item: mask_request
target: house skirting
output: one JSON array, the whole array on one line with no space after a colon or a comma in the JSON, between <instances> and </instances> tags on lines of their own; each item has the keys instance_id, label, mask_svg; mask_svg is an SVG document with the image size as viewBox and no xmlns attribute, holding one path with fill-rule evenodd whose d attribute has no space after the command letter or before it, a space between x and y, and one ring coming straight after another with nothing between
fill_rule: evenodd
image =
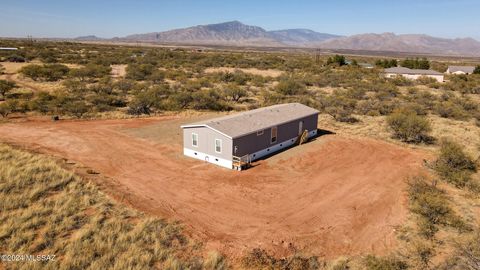
<instances>
[{"instance_id":1,"label":"house skirting","mask_svg":"<svg viewBox=\"0 0 480 270\"><path fill-rule=\"evenodd\" d=\"M206 154L201 152L186 148L184 148L184 155L204 161L212 163L232 170L233 164L232 160L229 160L218 157L211 155Z\"/></svg>"},{"instance_id":2,"label":"house skirting","mask_svg":"<svg viewBox=\"0 0 480 270\"><path fill-rule=\"evenodd\" d=\"M256 160L271 154L279 151L285 148L289 147L293 145L297 142L298 137L295 137L277 144L273 145L272 146L250 154L250 157L252 161ZM309 132L308 137L309 139L317 134L317 130L313 130Z\"/></svg>"}]
</instances>

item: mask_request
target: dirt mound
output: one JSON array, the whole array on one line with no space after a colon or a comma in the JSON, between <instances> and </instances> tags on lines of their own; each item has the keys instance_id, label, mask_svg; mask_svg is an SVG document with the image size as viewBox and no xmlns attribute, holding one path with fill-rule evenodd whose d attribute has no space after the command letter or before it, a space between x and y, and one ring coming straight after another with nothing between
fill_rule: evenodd
<instances>
[{"instance_id":1,"label":"dirt mound","mask_svg":"<svg viewBox=\"0 0 480 270\"><path fill-rule=\"evenodd\" d=\"M169 117L153 119L49 122L30 122L0 125L0 139L22 145L79 162L116 181L103 184L112 187L111 193L117 197L128 196L131 204L148 212L181 220L189 231L206 242L209 247L217 248L230 255L236 256L255 247L262 247L280 256L286 255L298 250L308 254L330 257L346 254L351 255L370 252L382 254L395 244L395 226L402 224L406 216L405 178L422 170L422 160L426 154L383 142L368 139L348 138L335 135L326 135L304 145L296 147L265 160L257 162L253 168L242 172L228 170L181 156L182 150L179 124L193 120Z\"/></svg>"}]
</instances>

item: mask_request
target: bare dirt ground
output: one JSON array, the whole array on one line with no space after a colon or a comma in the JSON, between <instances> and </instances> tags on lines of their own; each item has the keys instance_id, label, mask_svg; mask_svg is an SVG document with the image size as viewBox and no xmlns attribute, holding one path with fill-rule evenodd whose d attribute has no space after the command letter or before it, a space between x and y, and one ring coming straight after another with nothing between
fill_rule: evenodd
<instances>
[{"instance_id":1,"label":"bare dirt ground","mask_svg":"<svg viewBox=\"0 0 480 270\"><path fill-rule=\"evenodd\" d=\"M284 72L280 70L270 69L266 70L262 70L255 68L239 68L221 67L218 67L214 68L206 68L205 71L206 73L225 72L229 72L231 73L236 71L234 70L240 70L240 71L254 75L257 75L267 77L277 77L283 74Z\"/></svg>"},{"instance_id":2,"label":"bare dirt ground","mask_svg":"<svg viewBox=\"0 0 480 270\"><path fill-rule=\"evenodd\" d=\"M278 256L290 255L296 251L332 258L342 255L355 255L369 253L384 254L395 245L395 228L405 221L407 214L407 203L404 191L406 177L422 172L423 159L428 155L424 151L409 149L377 140L336 135L324 135L306 144L283 152L268 159L257 162L253 168L240 172L228 170L185 157L182 153L180 124L197 120L199 117L164 116L155 118L141 119L52 122L38 119L13 123L0 124L0 140L78 162L95 170L105 177L101 181L105 191L115 197L151 214L180 220L191 234L206 243L207 247L217 249L234 258L256 247L264 248Z\"/></svg>"}]
</instances>

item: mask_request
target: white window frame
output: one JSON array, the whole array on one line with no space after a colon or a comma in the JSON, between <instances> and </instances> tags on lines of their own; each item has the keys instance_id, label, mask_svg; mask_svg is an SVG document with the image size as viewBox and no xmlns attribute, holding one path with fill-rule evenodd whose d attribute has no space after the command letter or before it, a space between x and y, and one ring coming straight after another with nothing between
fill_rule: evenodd
<instances>
[{"instance_id":1,"label":"white window frame","mask_svg":"<svg viewBox=\"0 0 480 270\"><path fill-rule=\"evenodd\" d=\"M194 147L198 147L199 138L198 133L192 133L192 146ZM194 140L194 137L196 137L196 140ZM196 144L193 143L196 141Z\"/></svg>"},{"instance_id":2,"label":"white window frame","mask_svg":"<svg viewBox=\"0 0 480 270\"><path fill-rule=\"evenodd\" d=\"M276 127L272 127L271 130L271 139L270 143L273 144L277 142L278 138L278 127L274 126ZM273 132L274 134L273 130L275 129L275 137L273 137ZM272 139L275 138L275 140Z\"/></svg>"},{"instance_id":3,"label":"white window frame","mask_svg":"<svg viewBox=\"0 0 480 270\"><path fill-rule=\"evenodd\" d=\"M264 130L259 130L261 131L257 131L257 136L260 136L264 134Z\"/></svg>"},{"instance_id":4,"label":"white window frame","mask_svg":"<svg viewBox=\"0 0 480 270\"><path fill-rule=\"evenodd\" d=\"M222 140L220 139L215 139L215 143L214 145L216 154L217 153L222 153ZM219 142L219 145L220 151L217 151L217 142Z\"/></svg>"}]
</instances>

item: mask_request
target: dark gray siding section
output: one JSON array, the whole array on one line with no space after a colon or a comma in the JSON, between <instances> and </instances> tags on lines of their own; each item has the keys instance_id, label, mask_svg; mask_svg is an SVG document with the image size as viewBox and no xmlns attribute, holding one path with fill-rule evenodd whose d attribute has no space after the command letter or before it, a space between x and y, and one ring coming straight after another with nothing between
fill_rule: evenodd
<instances>
[{"instance_id":1,"label":"dark gray siding section","mask_svg":"<svg viewBox=\"0 0 480 270\"><path fill-rule=\"evenodd\" d=\"M228 160L232 160L232 140L224 135L217 132L209 128L205 127L194 127L190 128L183 128L183 143L184 147L193 150ZM215 139L219 139L222 140L222 152L220 153L215 152ZM192 145L192 133L198 134L198 146L196 147Z\"/></svg>"},{"instance_id":2,"label":"dark gray siding section","mask_svg":"<svg viewBox=\"0 0 480 270\"><path fill-rule=\"evenodd\" d=\"M257 132L236 138L233 139L233 155L238 156L242 156L256 152L267 148L290 139L295 138L299 135L299 122L303 121L303 130L313 131L317 129L318 113L313 115L309 116L288 122L277 126L277 140L275 143L271 143L271 128L265 129L262 135L257 135Z\"/></svg>"}]
</instances>

